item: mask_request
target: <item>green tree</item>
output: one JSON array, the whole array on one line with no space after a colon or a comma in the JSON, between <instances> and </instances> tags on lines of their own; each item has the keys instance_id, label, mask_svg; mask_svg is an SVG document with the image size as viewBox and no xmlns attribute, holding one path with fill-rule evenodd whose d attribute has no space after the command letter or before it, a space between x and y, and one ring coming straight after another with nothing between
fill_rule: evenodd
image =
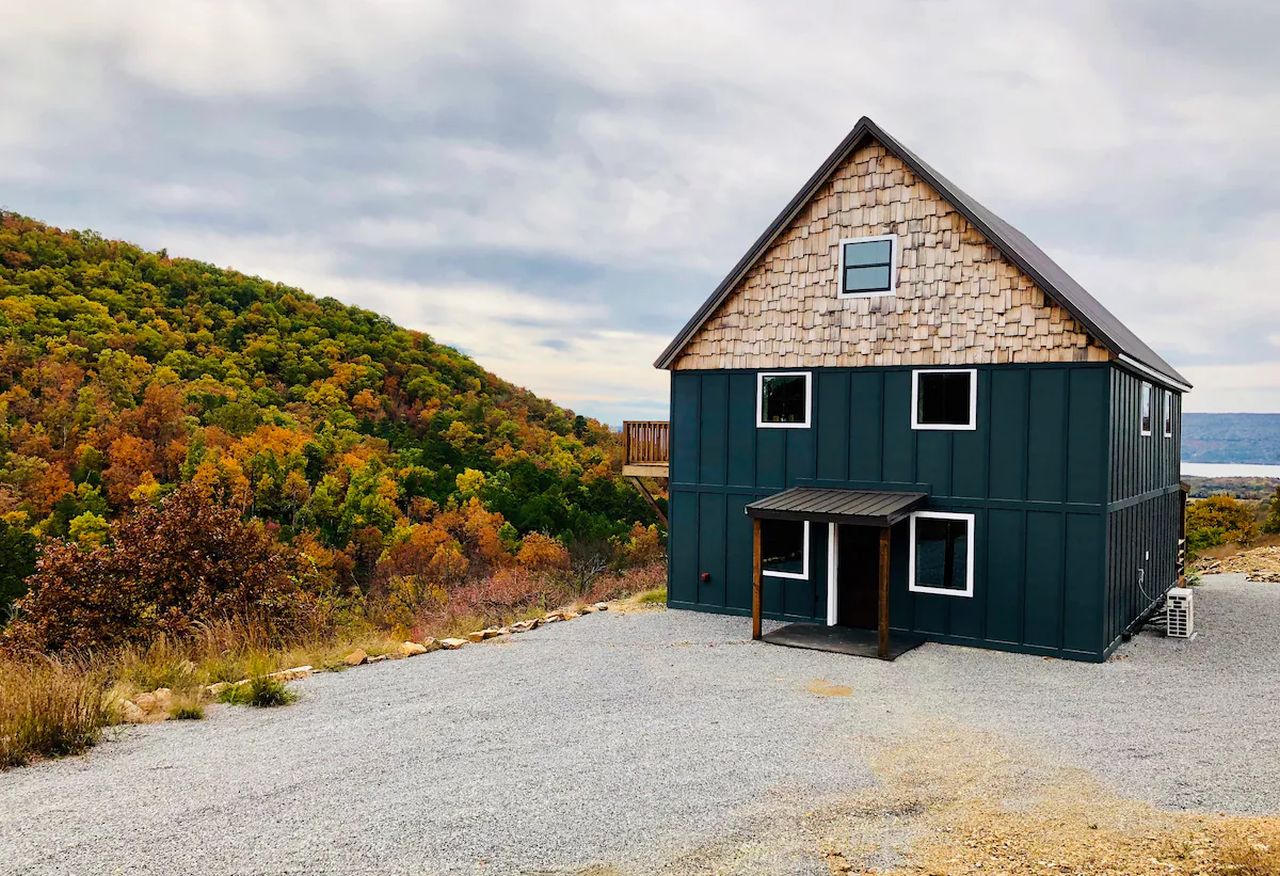
<instances>
[{"instance_id":1,"label":"green tree","mask_svg":"<svg viewBox=\"0 0 1280 876\"><path fill-rule=\"evenodd\" d=\"M1274 494L1268 502L1268 514L1262 525L1262 531L1269 533L1280 533L1280 485L1278 485Z\"/></svg>"},{"instance_id":2,"label":"green tree","mask_svg":"<svg viewBox=\"0 0 1280 876\"><path fill-rule=\"evenodd\" d=\"M26 579L34 573L37 547L36 537L20 525L0 521L0 627L7 621L11 605L26 593Z\"/></svg>"}]
</instances>

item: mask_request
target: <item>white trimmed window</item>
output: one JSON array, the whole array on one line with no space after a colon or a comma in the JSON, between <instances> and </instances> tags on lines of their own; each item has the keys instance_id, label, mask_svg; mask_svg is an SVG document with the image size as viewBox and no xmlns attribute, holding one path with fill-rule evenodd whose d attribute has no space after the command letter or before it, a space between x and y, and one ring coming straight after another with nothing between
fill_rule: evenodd
<instances>
[{"instance_id":1,"label":"white trimmed window","mask_svg":"<svg viewBox=\"0 0 1280 876\"><path fill-rule=\"evenodd\" d=\"M898 259L898 245L894 235L885 235L844 239L839 244L839 267L838 271L839 297L844 298L870 297L895 294Z\"/></svg>"},{"instance_id":2,"label":"white trimmed window","mask_svg":"<svg viewBox=\"0 0 1280 876\"><path fill-rule=\"evenodd\" d=\"M973 514L926 511L912 513L910 521L909 588L911 592L963 597L972 597L974 584L974 531L975 518Z\"/></svg>"},{"instance_id":3,"label":"white trimmed window","mask_svg":"<svg viewBox=\"0 0 1280 876\"><path fill-rule=\"evenodd\" d=\"M761 521L761 567L763 575L780 578L807 579L809 574L809 521L765 519Z\"/></svg>"},{"instance_id":4,"label":"white trimmed window","mask_svg":"<svg viewBox=\"0 0 1280 876\"><path fill-rule=\"evenodd\" d=\"M1164 401L1164 409L1163 436L1170 439L1173 435L1174 423L1173 394L1170 390L1163 391Z\"/></svg>"},{"instance_id":5,"label":"white trimmed window","mask_svg":"<svg viewBox=\"0 0 1280 876\"><path fill-rule=\"evenodd\" d=\"M1140 388L1140 436L1152 436L1153 415L1152 408L1152 385L1143 381Z\"/></svg>"},{"instance_id":6,"label":"white trimmed window","mask_svg":"<svg viewBox=\"0 0 1280 876\"><path fill-rule=\"evenodd\" d=\"M934 369L912 371L912 428L918 430L975 430L977 420L977 373L975 369Z\"/></svg>"},{"instance_id":7,"label":"white trimmed window","mask_svg":"<svg viewBox=\"0 0 1280 876\"><path fill-rule=\"evenodd\" d=\"M808 428L810 424L811 400L811 372L770 372L758 374L757 409L757 426L765 428Z\"/></svg>"}]
</instances>

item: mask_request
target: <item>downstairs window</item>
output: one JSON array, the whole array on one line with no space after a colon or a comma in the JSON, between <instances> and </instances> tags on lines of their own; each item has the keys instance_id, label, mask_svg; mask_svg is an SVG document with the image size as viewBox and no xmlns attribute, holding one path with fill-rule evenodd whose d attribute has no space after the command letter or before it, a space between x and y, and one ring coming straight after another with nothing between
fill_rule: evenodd
<instances>
[{"instance_id":1,"label":"downstairs window","mask_svg":"<svg viewBox=\"0 0 1280 876\"><path fill-rule=\"evenodd\" d=\"M808 565L809 525L808 521L798 521L763 519L761 523L761 550L762 574L767 576L804 579L808 577Z\"/></svg>"},{"instance_id":2,"label":"downstairs window","mask_svg":"<svg viewBox=\"0 0 1280 876\"><path fill-rule=\"evenodd\" d=\"M910 519L909 590L913 592L968 597L973 596L974 515L944 512L916 512Z\"/></svg>"}]
</instances>

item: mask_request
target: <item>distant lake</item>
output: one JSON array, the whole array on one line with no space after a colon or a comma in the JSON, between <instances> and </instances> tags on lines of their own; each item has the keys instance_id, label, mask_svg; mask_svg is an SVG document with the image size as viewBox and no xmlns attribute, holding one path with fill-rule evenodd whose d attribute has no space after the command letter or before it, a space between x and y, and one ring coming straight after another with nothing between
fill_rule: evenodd
<instances>
[{"instance_id":1,"label":"distant lake","mask_svg":"<svg viewBox=\"0 0 1280 876\"><path fill-rule=\"evenodd\" d=\"M1182 475L1205 477L1259 477L1280 478L1280 465L1236 463L1200 463L1183 461L1180 465L1180 470Z\"/></svg>"}]
</instances>

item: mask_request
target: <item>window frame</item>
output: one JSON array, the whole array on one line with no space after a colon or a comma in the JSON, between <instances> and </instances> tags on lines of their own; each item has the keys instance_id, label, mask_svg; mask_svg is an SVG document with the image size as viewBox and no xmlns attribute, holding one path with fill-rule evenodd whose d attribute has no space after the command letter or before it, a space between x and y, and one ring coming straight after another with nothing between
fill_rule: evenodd
<instances>
[{"instance_id":1,"label":"window frame","mask_svg":"<svg viewBox=\"0 0 1280 876\"><path fill-rule=\"evenodd\" d=\"M897 235L890 234L845 238L840 240L838 246L837 271L837 298L842 299L853 299L895 296L900 259ZM890 242L889 289L880 291L845 292L845 244L879 242L885 241Z\"/></svg>"},{"instance_id":2,"label":"window frame","mask_svg":"<svg viewBox=\"0 0 1280 876\"><path fill-rule=\"evenodd\" d=\"M761 576L797 580L808 580L810 572L810 521L806 520L797 521L774 518L762 518L761 523L762 527L771 523L793 523L798 522L802 524L803 539L802 546L802 569L801 573L791 572L772 571L764 569L762 558L761 565Z\"/></svg>"},{"instance_id":3,"label":"window frame","mask_svg":"<svg viewBox=\"0 0 1280 876\"><path fill-rule=\"evenodd\" d=\"M976 515L971 513L935 511L918 511L910 514L909 525L908 592L969 598L974 596L974 579L976 528ZM917 522L918 518L932 519L963 520L967 522L966 590L949 589L916 584Z\"/></svg>"},{"instance_id":4,"label":"window frame","mask_svg":"<svg viewBox=\"0 0 1280 876\"><path fill-rule=\"evenodd\" d=\"M933 431L973 431L977 429L978 385L977 368L923 368L912 370L911 415L911 426L912 430ZM932 373L967 373L970 377L969 424L932 424L919 422L919 375Z\"/></svg>"},{"instance_id":5,"label":"window frame","mask_svg":"<svg viewBox=\"0 0 1280 876\"><path fill-rule=\"evenodd\" d=\"M812 371L762 371L757 373L756 412L756 428L789 428L793 429L810 428L812 421ZM763 390L764 382L767 377L805 377L805 417L802 422L792 423L763 422Z\"/></svg>"},{"instance_id":6,"label":"window frame","mask_svg":"<svg viewBox=\"0 0 1280 876\"><path fill-rule=\"evenodd\" d=\"M1152 384L1146 381L1141 381L1139 396L1139 431L1141 437L1149 437L1153 435L1154 421L1154 393ZM1144 417L1144 405L1148 414ZM1144 418L1146 422L1144 427Z\"/></svg>"},{"instance_id":7,"label":"window frame","mask_svg":"<svg viewBox=\"0 0 1280 876\"><path fill-rule=\"evenodd\" d=\"M1173 437L1174 430L1173 417L1173 394L1171 390L1165 389L1163 392L1164 403L1163 418L1163 438L1168 439Z\"/></svg>"}]
</instances>

